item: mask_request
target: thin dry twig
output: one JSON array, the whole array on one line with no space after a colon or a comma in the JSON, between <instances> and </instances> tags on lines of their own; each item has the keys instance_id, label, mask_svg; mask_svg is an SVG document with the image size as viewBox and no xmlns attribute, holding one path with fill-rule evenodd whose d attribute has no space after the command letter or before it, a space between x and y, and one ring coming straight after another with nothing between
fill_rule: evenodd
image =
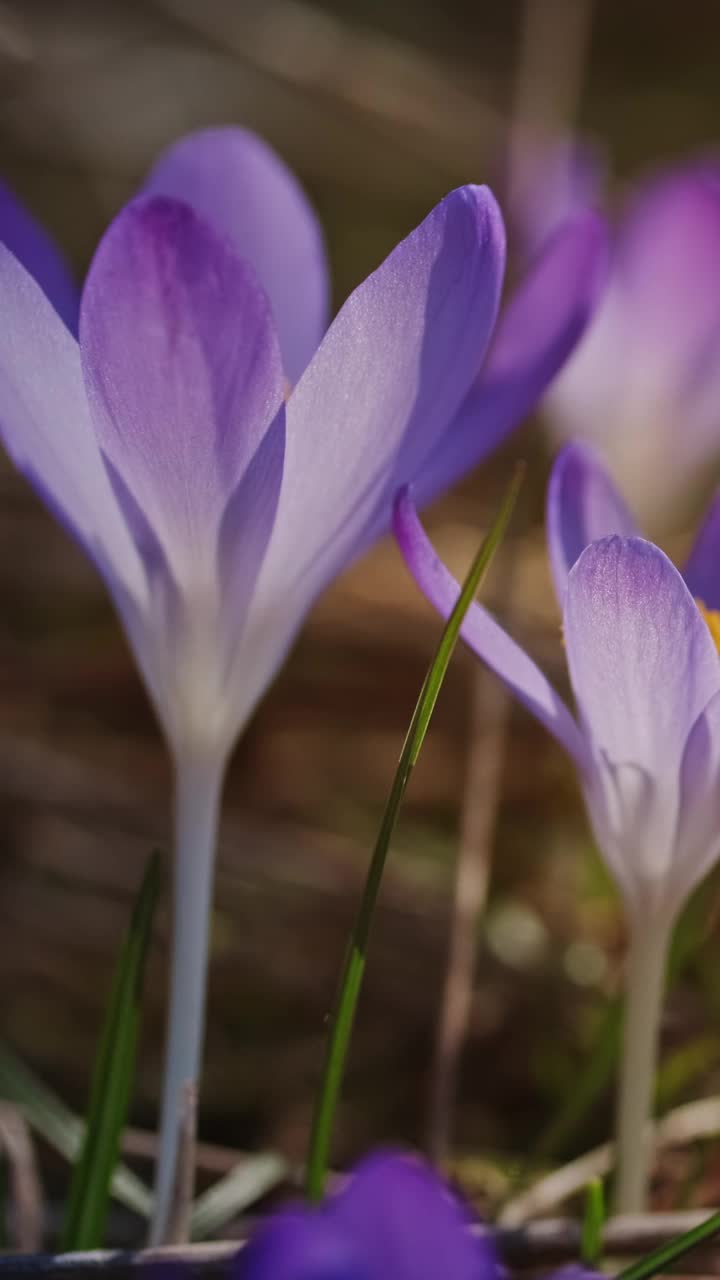
<instances>
[{"instance_id":1,"label":"thin dry twig","mask_svg":"<svg viewBox=\"0 0 720 1280\"><path fill-rule=\"evenodd\" d=\"M471 706L468 753L462 813L462 823L453 899L448 958L439 1020L431 1088L428 1133L428 1150L431 1159L438 1165L446 1158L450 1141L460 1059L470 1020L477 949L478 923L486 901L500 793L500 783L505 749L509 702L506 691L494 675L473 661L471 676Z\"/></svg>"},{"instance_id":2,"label":"thin dry twig","mask_svg":"<svg viewBox=\"0 0 720 1280\"><path fill-rule=\"evenodd\" d=\"M195 1167L208 1173L225 1174L236 1168L247 1156L246 1152L209 1143L197 1142L195 1146ZM131 1127L125 1130L122 1140L122 1150L125 1155L133 1156L142 1160L153 1161L157 1158L158 1146L158 1137L154 1132Z\"/></svg>"},{"instance_id":3,"label":"thin dry twig","mask_svg":"<svg viewBox=\"0 0 720 1280\"><path fill-rule=\"evenodd\" d=\"M151 1262L183 1263L198 1280L226 1274L226 1263L242 1246L242 1242L221 1242L204 1244L155 1248L132 1254L109 1251L67 1255L67 1261L46 1255L22 1259L0 1258L0 1277L4 1280L27 1280L27 1276L77 1277L101 1275L102 1280L121 1280ZM514 1276L541 1266L551 1265L577 1258L580 1250L581 1225L573 1219L552 1219L515 1228L477 1228L478 1234L491 1237ZM630 1258L642 1256L706 1220L713 1210L625 1216L609 1220L603 1231L603 1248L606 1258ZM680 1265L684 1275L703 1277L720 1276L720 1244L710 1241L685 1256Z\"/></svg>"},{"instance_id":4,"label":"thin dry twig","mask_svg":"<svg viewBox=\"0 0 720 1280\"><path fill-rule=\"evenodd\" d=\"M199 7L190 0L155 0L156 7L195 33L213 41L276 80L313 98L330 99L365 120L382 120L384 130L397 130L396 140L414 148L418 129L421 133L427 162L443 163L444 153L462 157L494 146L499 131L505 128L505 120L489 99L491 94L478 95L468 77L465 84L454 66L444 66L440 57L425 54L411 42L374 31L372 27L303 0L277 0L271 6L259 0L239 6ZM443 145L428 148L427 139Z\"/></svg>"},{"instance_id":5,"label":"thin dry twig","mask_svg":"<svg viewBox=\"0 0 720 1280\"><path fill-rule=\"evenodd\" d=\"M555 1208L583 1189L591 1179L605 1176L614 1164L614 1143L605 1143L542 1178L526 1191L510 1200L503 1208L499 1220L502 1226L513 1227ZM667 1147L713 1136L720 1132L720 1095L678 1107L661 1118L654 1127L653 1144L655 1152Z\"/></svg>"},{"instance_id":6,"label":"thin dry twig","mask_svg":"<svg viewBox=\"0 0 720 1280\"><path fill-rule=\"evenodd\" d=\"M20 1109L12 1104L4 1102L0 1104L0 1153L6 1158L10 1172L10 1199L12 1207L13 1233L18 1250L22 1252L32 1252L39 1249L42 1241L43 1207L43 1194L35 1157L34 1146L28 1124Z\"/></svg>"},{"instance_id":7,"label":"thin dry twig","mask_svg":"<svg viewBox=\"0 0 720 1280\"><path fill-rule=\"evenodd\" d=\"M197 1123L197 1086L192 1082L187 1082L184 1086L179 1120L180 1128L177 1168L164 1243L170 1245L185 1245L189 1241L196 1162L195 1152Z\"/></svg>"},{"instance_id":8,"label":"thin dry twig","mask_svg":"<svg viewBox=\"0 0 720 1280\"><path fill-rule=\"evenodd\" d=\"M559 1263L578 1258L581 1246L582 1226L576 1219L547 1219L518 1228L500 1228L492 1234L503 1257L512 1268L520 1270ZM628 1259L641 1257L707 1220L716 1211L706 1210L620 1216L610 1219L602 1232L603 1254L606 1259ZM685 1276L720 1276L720 1245L714 1241L709 1241L684 1257L678 1266Z\"/></svg>"},{"instance_id":9,"label":"thin dry twig","mask_svg":"<svg viewBox=\"0 0 720 1280\"><path fill-rule=\"evenodd\" d=\"M526 0L523 16L510 147L511 205L522 202L525 185L533 174L532 161L533 137L539 133L550 136L568 130L576 119L582 92L591 37L593 14L593 0Z\"/></svg>"}]
</instances>

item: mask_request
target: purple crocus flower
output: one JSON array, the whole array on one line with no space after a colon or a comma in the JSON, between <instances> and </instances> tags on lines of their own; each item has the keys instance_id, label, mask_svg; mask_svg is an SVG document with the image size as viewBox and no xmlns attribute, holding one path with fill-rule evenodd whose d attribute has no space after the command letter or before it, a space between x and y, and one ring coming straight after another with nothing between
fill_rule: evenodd
<instances>
[{"instance_id":1,"label":"purple crocus flower","mask_svg":"<svg viewBox=\"0 0 720 1280\"><path fill-rule=\"evenodd\" d=\"M451 193L350 297L325 335L327 275L319 229L295 179L265 145L238 129L193 134L169 150L154 168L144 193L121 211L99 244L82 293L76 342L45 258L36 255L25 269L20 235L14 238L16 254L0 247L0 297L10 320L0 334L0 434L10 455L93 558L116 604L175 760L177 845L172 993L154 1239L162 1237L173 1183L182 1087L197 1078L202 1040L208 917L221 782L231 746L285 655L308 608L330 579L390 526L393 495L401 483L414 479L424 502L436 496L485 456L529 410L577 341L592 310L603 267L604 231L595 216L581 216L555 236L505 311L494 334L504 271L504 230L499 209L488 189L469 185Z\"/></svg>"},{"instance_id":2,"label":"purple crocus flower","mask_svg":"<svg viewBox=\"0 0 720 1280\"><path fill-rule=\"evenodd\" d=\"M300 1205L280 1212L265 1222L238 1257L234 1280L388 1280L435 1280L440 1274L447 1280L499 1280L501 1273L490 1241L470 1231L472 1219L468 1209L419 1158L394 1152L382 1152L368 1156L356 1167L341 1190L329 1196L318 1209Z\"/></svg>"},{"instance_id":3,"label":"purple crocus flower","mask_svg":"<svg viewBox=\"0 0 720 1280\"><path fill-rule=\"evenodd\" d=\"M558 601L563 612L564 641L577 713L575 717L538 668L480 605L473 606L462 629L465 640L561 744L575 764L597 843L623 895L631 933L625 1072L620 1104L620 1207L625 1212L641 1207L646 1177L643 1134L648 1111L667 947L676 917L691 891L720 856L720 625L720 499L714 502L682 574L657 546L640 537L633 519L596 455L580 445L569 445L556 461L549 489L547 516L549 550ZM457 597L458 585L434 553L406 491L396 503L395 532L409 568L427 598L446 617Z\"/></svg>"},{"instance_id":4,"label":"purple crocus flower","mask_svg":"<svg viewBox=\"0 0 720 1280\"><path fill-rule=\"evenodd\" d=\"M559 454L550 481L547 514L549 552L563 626L570 678L578 709L576 718L539 670L482 606L473 604L462 633L470 647L490 666L562 745L577 768L596 838L631 913L672 916L720 853L720 756L715 757L715 739L720 726L720 663L716 643L720 604L720 500L715 499L682 575L659 548L640 537L636 524L597 456L589 448L571 443ZM395 532L408 567L427 598L442 614L451 611L458 585L436 556L421 526L408 490L396 503Z\"/></svg>"},{"instance_id":5,"label":"purple crocus flower","mask_svg":"<svg viewBox=\"0 0 720 1280\"><path fill-rule=\"evenodd\" d=\"M473 1214L427 1165L417 1158L393 1152L371 1154L357 1166L342 1189L328 1198L319 1208L300 1206L281 1211L267 1220L237 1257L233 1280L439 1280L501 1280L507 1273L497 1259L489 1237L472 1226ZM556 1274L570 1280L591 1280L592 1272L574 1266Z\"/></svg>"},{"instance_id":6,"label":"purple crocus flower","mask_svg":"<svg viewBox=\"0 0 720 1280\"><path fill-rule=\"evenodd\" d=\"M666 170L637 185L628 198L615 229L608 288L588 334L551 389L545 401L550 427L562 438L579 437L597 448L626 497L653 527L662 528L683 505L708 464L720 457L720 166L698 162ZM588 197L588 168L583 150L570 157L565 183L559 183L569 209L577 210L579 190ZM543 232L559 218L559 208L538 200L526 204L523 217Z\"/></svg>"}]
</instances>

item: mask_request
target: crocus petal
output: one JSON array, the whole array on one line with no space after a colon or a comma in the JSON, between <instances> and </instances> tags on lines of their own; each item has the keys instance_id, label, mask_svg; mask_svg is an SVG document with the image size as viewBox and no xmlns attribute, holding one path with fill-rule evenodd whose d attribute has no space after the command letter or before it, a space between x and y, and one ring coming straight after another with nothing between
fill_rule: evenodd
<instances>
[{"instance_id":1,"label":"crocus petal","mask_svg":"<svg viewBox=\"0 0 720 1280\"><path fill-rule=\"evenodd\" d=\"M617 879L630 913L671 915L683 898L672 890L677 881L679 848L675 831L681 818L681 764L689 733L701 712L720 688L720 665L710 633L676 568L658 548L642 539L613 536L590 544L568 575L565 612L565 635L569 669L579 711L594 751L595 767L583 782L586 800L598 843Z\"/></svg>"},{"instance_id":2,"label":"crocus petal","mask_svg":"<svg viewBox=\"0 0 720 1280\"><path fill-rule=\"evenodd\" d=\"M696 538L683 572L686 583L692 595L710 610L720 610L720 493L712 500Z\"/></svg>"},{"instance_id":3,"label":"crocus petal","mask_svg":"<svg viewBox=\"0 0 720 1280\"><path fill-rule=\"evenodd\" d=\"M218 563L222 605L222 627L225 634L225 659L228 671L232 672L235 654L240 650L254 589L274 524L283 476L286 435L284 406L281 408L226 506L220 528ZM229 675L226 695L239 724L263 689L253 687L250 671L241 662L234 675Z\"/></svg>"},{"instance_id":4,"label":"crocus petal","mask_svg":"<svg viewBox=\"0 0 720 1280\"><path fill-rule=\"evenodd\" d=\"M0 181L0 240L22 264L40 286L60 316L71 331L75 333L77 326L79 293L65 259L51 237L5 184Z\"/></svg>"},{"instance_id":5,"label":"crocus petal","mask_svg":"<svg viewBox=\"0 0 720 1280\"><path fill-rule=\"evenodd\" d=\"M587 333L570 360L550 388L545 403L551 414L551 425L562 438L571 439L577 436L590 441L604 454L618 452L624 441L618 439L621 429L628 435L640 396L631 395L628 386L631 376L628 359L628 349L633 343L632 317L617 280L613 259L609 282ZM615 467L616 478L620 467Z\"/></svg>"},{"instance_id":6,"label":"crocus petal","mask_svg":"<svg viewBox=\"0 0 720 1280\"><path fill-rule=\"evenodd\" d=\"M711 636L679 572L659 548L642 539L615 536L597 541L586 549L568 575L564 629L570 675L579 710L596 747L612 764L629 763L646 770L652 777L677 776L685 743L695 720L720 686L720 664Z\"/></svg>"},{"instance_id":7,"label":"crocus petal","mask_svg":"<svg viewBox=\"0 0 720 1280\"><path fill-rule=\"evenodd\" d=\"M348 299L288 402L286 468L276 525L263 572L263 588L273 595L291 563L306 605L348 559L389 526L397 475L415 475L454 415L474 377L494 325L504 266L504 231L495 200L487 189L466 186L450 194Z\"/></svg>"},{"instance_id":8,"label":"crocus petal","mask_svg":"<svg viewBox=\"0 0 720 1280\"><path fill-rule=\"evenodd\" d=\"M607 233L604 221L594 213L586 213L566 222L548 241L510 303L503 309L485 366L463 404L454 422L419 475L412 477L419 503L438 496L493 450L533 408L585 332L605 283L607 268Z\"/></svg>"},{"instance_id":9,"label":"crocus petal","mask_svg":"<svg viewBox=\"0 0 720 1280\"><path fill-rule=\"evenodd\" d=\"M715 863L720 852L720 692L715 694L697 720L688 737L681 765L680 801L676 843L676 854L671 872L672 890L683 901Z\"/></svg>"},{"instance_id":10,"label":"crocus petal","mask_svg":"<svg viewBox=\"0 0 720 1280\"><path fill-rule=\"evenodd\" d=\"M663 382L686 383L703 356L709 339L715 348L720 315L720 186L709 169L702 166L664 175L641 188L626 215L620 240L617 269L625 290L632 296L638 339Z\"/></svg>"},{"instance_id":11,"label":"crocus petal","mask_svg":"<svg viewBox=\"0 0 720 1280\"><path fill-rule=\"evenodd\" d=\"M614 763L600 750L596 755L593 769L583 783L583 790L591 823L598 846L623 896L627 912L638 911L646 916L663 909L667 899L668 878L674 851L674 834L678 810L678 774L670 772L659 779L634 762Z\"/></svg>"},{"instance_id":12,"label":"crocus petal","mask_svg":"<svg viewBox=\"0 0 720 1280\"><path fill-rule=\"evenodd\" d=\"M461 634L466 643L503 681L525 706L553 735L571 756L580 770L584 771L588 761L587 749L581 733L569 710L546 678L530 658L507 634L483 607L474 603L466 615ZM419 588L442 617L448 617L457 600L461 588L437 556L420 522L409 494L406 490L399 494L395 505L394 532L404 559Z\"/></svg>"},{"instance_id":13,"label":"crocus petal","mask_svg":"<svg viewBox=\"0 0 720 1280\"><path fill-rule=\"evenodd\" d=\"M268 304L252 272L188 205L158 197L127 205L106 233L93 260L82 300L80 325L83 371L99 440L113 472L117 473L154 529L177 575L214 553L214 540L225 505L283 401L283 375Z\"/></svg>"},{"instance_id":14,"label":"crocus petal","mask_svg":"<svg viewBox=\"0 0 720 1280\"><path fill-rule=\"evenodd\" d=\"M363 1257L364 1252L358 1242L331 1221L327 1213L300 1209L282 1213L272 1217L260 1227L237 1257L233 1267L233 1276L238 1280L375 1280Z\"/></svg>"},{"instance_id":15,"label":"crocus petal","mask_svg":"<svg viewBox=\"0 0 720 1280\"><path fill-rule=\"evenodd\" d=\"M609 535L633 536L639 532L633 518L596 453L588 447L573 443L562 449L554 464L548 488L546 522L549 553L557 597L563 607L568 574L587 545Z\"/></svg>"},{"instance_id":16,"label":"crocus petal","mask_svg":"<svg viewBox=\"0 0 720 1280\"><path fill-rule=\"evenodd\" d=\"M550 391L548 402L554 426L565 436L592 440L610 463L615 478L645 518L665 521L704 463L717 454L717 407L720 385L716 347L720 330L720 188L713 171L698 166L665 174L641 186L618 230L608 290L596 319L575 356Z\"/></svg>"},{"instance_id":17,"label":"crocus petal","mask_svg":"<svg viewBox=\"0 0 720 1280\"><path fill-rule=\"evenodd\" d=\"M0 329L0 436L11 458L95 560L112 587L117 586L141 599L145 590L142 568L114 497L95 437L83 383L78 345L39 285L6 248L0 245L0 298L7 321Z\"/></svg>"},{"instance_id":18,"label":"crocus petal","mask_svg":"<svg viewBox=\"0 0 720 1280\"><path fill-rule=\"evenodd\" d=\"M270 300L288 380L296 384L318 346L327 326L329 294L328 271L320 225L297 179L276 154L254 134L236 127L206 129L183 138L161 155L145 183L145 192L178 198L192 205L213 227L228 238L239 255L251 263Z\"/></svg>"},{"instance_id":19,"label":"crocus petal","mask_svg":"<svg viewBox=\"0 0 720 1280\"><path fill-rule=\"evenodd\" d=\"M367 1280L416 1280L420 1277L442 1277L446 1280L494 1280L496 1273L495 1259L488 1243L471 1234L467 1211L430 1169L417 1159L396 1154L375 1154L356 1167L346 1190L328 1204L328 1218L349 1237L361 1243L368 1261Z\"/></svg>"}]
</instances>

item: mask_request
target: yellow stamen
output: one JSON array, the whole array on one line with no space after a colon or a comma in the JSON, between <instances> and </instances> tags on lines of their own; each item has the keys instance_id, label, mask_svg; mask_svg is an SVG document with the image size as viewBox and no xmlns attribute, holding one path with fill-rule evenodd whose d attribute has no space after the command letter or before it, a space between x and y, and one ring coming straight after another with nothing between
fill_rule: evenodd
<instances>
[{"instance_id":1,"label":"yellow stamen","mask_svg":"<svg viewBox=\"0 0 720 1280\"><path fill-rule=\"evenodd\" d=\"M716 610L709 610L705 605L702 600L696 599L697 606L701 614L707 625L714 643L720 654L720 611Z\"/></svg>"}]
</instances>

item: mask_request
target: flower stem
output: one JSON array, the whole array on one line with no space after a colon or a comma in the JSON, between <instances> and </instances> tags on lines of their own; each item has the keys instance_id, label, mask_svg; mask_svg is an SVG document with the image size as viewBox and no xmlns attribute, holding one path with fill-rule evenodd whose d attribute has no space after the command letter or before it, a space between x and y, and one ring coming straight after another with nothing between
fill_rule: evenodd
<instances>
[{"instance_id":1,"label":"flower stem","mask_svg":"<svg viewBox=\"0 0 720 1280\"><path fill-rule=\"evenodd\" d=\"M158 1159L156 1164L155 1205L149 1243L157 1244L165 1242L172 1215L178 1175L178 1159L185 1101L189 1089L196 1087L202 1055L208 960L209 926L220 797L224 770L223 758L187 756L176 759L174 893L170 977L170 996Z\"/></svg>"},{"instance_id":2,"label":"flower stem","mask_svg":"<svg viewBox=\"0 0 720 1280\"><path fill-rule=\"evenodd\" d=\"M653 1095L658 1053L659 1031L666 971L673 920L650 915L644 920L635 915L631 922L631 935L626 984L624 1030L618 1106L617 1137L617 1177L615 1195L615 1212L622 1214L641 1212L645 1209L650 1168L650 1154L652 1146L651 1119Z\"/></svg>"}]
</instances>

